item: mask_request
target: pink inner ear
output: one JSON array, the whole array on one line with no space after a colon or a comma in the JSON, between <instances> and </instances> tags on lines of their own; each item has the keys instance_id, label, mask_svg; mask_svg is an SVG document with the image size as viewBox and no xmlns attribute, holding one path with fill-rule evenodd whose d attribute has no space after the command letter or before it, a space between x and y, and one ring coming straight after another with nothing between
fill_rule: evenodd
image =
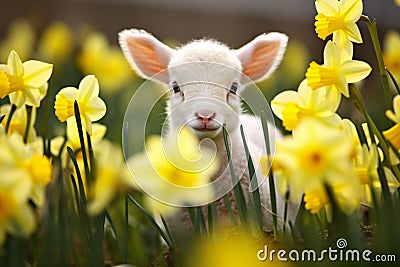
<instances>
[{"instance_id":1,"label":"pink inner ear","mask_svg":"<svg viewBox=\"0 0 400 267\"><path fill-rule=\"evenodd\" d=\"M264 42L256 46L253 51L247 65L243 66L243 74L244 74L253 80L257 80L261 78L267 74L271 68L275 63L276 58L280 48L280 41L274 42Z\"/></svg>"},{"instance_id":2,"label":"pink inner ear","mask_svg":"<svg viewBox=\"0 0 400 267\"><path fill-rule=\"evenodd\" d=\"M127 38L127 45L130 53L135 63L139 69L144 74L149 77L153 76L155 74L165 70L167 66L161 64L156 52L153 44L148 40L140 38Z\"/></svg>"}]
</instances>

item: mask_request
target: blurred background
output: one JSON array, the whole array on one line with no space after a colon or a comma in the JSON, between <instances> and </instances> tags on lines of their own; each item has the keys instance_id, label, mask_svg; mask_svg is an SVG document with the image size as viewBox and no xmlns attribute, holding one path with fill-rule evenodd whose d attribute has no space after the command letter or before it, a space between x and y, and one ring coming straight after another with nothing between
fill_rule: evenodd
<instances>
[{"instance_id":1,"label":"blurred background","mask_svg":"<svg viewBox=\"0 0 400 267\"><path fill-rule=\"evenodd\" d=\"M309 0L210 0L195 1L173 0L47 0L17 0L13 1L5 1L0 11L0 36L5 36L8 26L17 18L27 18L36 30L40 31L53 21L60 20L65 22L70 26L75 29L85 25L92 25L106 34L112 42L116 42L116 33L122 29L132 27L145 29L162 39L171 38L180 42L185 42L194 38L211 37L227 43L235 47L240 46L258 34L270 31L282 31L297 39L304 41L307 45L320 44L313 30L314 15L316 14L313 1ZM364 13L376 18L381 29L398 29L400 25L399 10L391 0L364 0Z\"/></svg>"},{"instance_id":2,"label":"blurred background","mask_svg":"<svg viewBox=\"0 0 400 267\"><path fill-rule=\"evenodd\" d=\"M99 78L102 94L106 94L105 100L109 107L104 123L113 123L115 130L109 127L107 135L118 142L121 137L122 117L129 100L134 91L142 81L138 79L121 58L114 56L120 52L117 43L117 32L127 28L141 28L146 30L172 46L198 38L209 37L225 43L234 48L238 48L259 34L271 31L280 31L289 35L290 41L287 53L281 66L271 79L259 85L269 101L278 93L287 89L295 90L303 78L308 65L311 60L322 63L322 51L325 43L319 39L314 30L314 17L316 13L313 0L207 0L195 1L173 0L15 0L4 1L0 10L0 62L5 62L11 49L17 50L23 60L34 58L50 62L55 64L54 74L50 88L49 98L53 99L56 92L63 87L77 84L84 75L93 73ZM355 45L355 58L365 60L375 69L362 87L368 105L378 122L384 121L384 114L373 112L374 108L378 109L384 103L383 94L380 90L375 90L379 81L379 73L366 25L359 23L364 41L364 45ZM400 28L400 7L396 6L393 0L364 0L364 14L377 20L381 42L388 31L398 32ZM344 100L339 111L343 117L359 116L350 101ZM48 135L53 136L57 134L57 121L50 115L55 127ZM157 132L162 120L154 123ZM48 101L48 105L52 107L52 101Z\"/></svg>"}]
</instances>

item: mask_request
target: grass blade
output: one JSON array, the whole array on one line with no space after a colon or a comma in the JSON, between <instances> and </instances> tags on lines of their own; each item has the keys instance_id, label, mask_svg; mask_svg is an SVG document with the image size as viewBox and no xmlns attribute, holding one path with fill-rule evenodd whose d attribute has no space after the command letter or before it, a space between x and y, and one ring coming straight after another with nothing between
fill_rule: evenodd
<instances>
[{"instance_id":1,"label":"grass blade","mask_svg":"<svg viewBox=\"0 0 400 267\"><path fill-rule=\"evenodd\" d=\"M173 237L165 220L163 216L161 214L160 217L162 221L164 227L168 236L171 241L172 245L173 243L175 247L175 242Z\"/></svg>"},{"instance_id":2,"label":"grass blade","mask_svg":"<svg viewBox=\"0 0 400 267\"><path fill-rule=\"evenodd\" d=\"M256 215L257 220L260 232L263 233L263 222L262 207L259 190L258 182L252 159L249 151L245 137L244 131L242 125L240 125L240 129L242 140L244 147L245 150L248 167L249 176L250 182L250 187L252 192L252 196L254 204Z\"/></svg>"},{"instance_id":3,"label":"grass blade","mask_svg":"<svg viewBox=\"0 0 400 267\"><path fill-rule=\"evenodd\" d=\"M27 118L26 126L23 138L24 143L27 143L28 138L29 134L30 127L32 119L32 111L33 107L28 105L26 105L25 108L26 108Z\"/></svg>"},{"instance_id":4,"label":"grass blade","mask_svg":"<svg viewBox=\"0 0 400 267\"><path fill-rule=\"evenodd\" d=\"M378 64L381 80L386 101L386 102L388 109L392 109L393 107L392 103L390 90L389 85L388 78L386 74L387 73L384 62L381 49L376 22L375 18L372 22L369 18L366 22L373 45L374 49L374 50Z\"/></svg>"},{"instance_id":5,"label":"grass blade","mask_svg":"<svg viewBox=\"0 0 400 267\"><path fill-rule=\"evenodd\" d=\"M86 176L86 182L87 184L91 182L91 179L89 167L88 160L86 152L86 148L84 138L83 132L82 123L80 115L79 107L77 102L75 99L74 106L75 117L77 125L77 126L80 142L83 160L84 164L84 168Z\"/></svg>"},{"instance_id":6,"label":"grass blade","mask_svg":"<svg viewBox=\"0 0 400 267\"><path fill-rule=\"evenodd\" d=\"M137 207L139 208L139 209L145 216L155 228L160 235L167 244L171 250L172 248L173 250L174 246L170 240L168 238L164 232L157 223L151 215L135 200L132 196L128 194L128 197L131 202Z\"/></svg>"},{"instance_id":7,"label":"grass blade","mask_svg":"<svg viewBox=\"0 0 400 267\"><path fill-rule=\"evenodd\" d=\"M205 222L204 213L203 215L202 207L196 207L196 224L199 225L200 234L203 235L207 235L207 230Z\"/></svg>"},{"instance_id":8,"label":"grass blade","mask_svg":"<svg viewBox=\"0 0 400 267\"><path fill-rule=\"evenodd\" d=\"M229 194L226 194L223 198L224 203L228 210L229 216L230 214L230 219L233 225L237 226L238 224L237 218L236 217L233 212L231 205L231 203L229 199Z\"/></svg>"},{"instance_id":9,"label":"grass blade","mask_svg":"<svg viewBox=\"0 0 400 267\"><path fill-rule=\"evenodd\" d=\"M105 212L105 217L110 226L113 233L116 239L118 245L120 249L123 256L125 263L127 260L127 252L124 248L122 242L122 241L117 231L114 223L108 211Z\"/></svg>"},{"instance_id":10,"label":"grass blade","mask_svg":"<svg viewBox=\"0 0 400 267\"><path fill-rule=\"evenodd\" d=\"M17 109L17 106L14 104L12 104L7 118L5 129L5 133L8 134L9 127L13 116Z\"/></svg>"},{"instance_id":11,"label":"grass blade","mask_svg":"<svg viewBox=\"0 0 400 267\"><path fill-rule=\"evenodd\" d=\"M278 230L277 221L277 207L276 198L275 187L275 183L272 171L269 171L268 180L269 184L271 207L273 219L273 225L274 235L276 238L277 234L277 228ZM261 111L261 121L263 129L264 138L266 149L267 156L271 156L271 151L269 139L269 134L268 123L265 111Z\"/></svg>"},{"instance_id":12,"label":"grass blade","mask_svg":"<svg viewBox=\"0 0 400 267\"><path fill-rule=\"evenodd\" d=\"M209 235L211 238L213 237L215 232L218 225L218 218L217 213L216 202L211 202L213 203L208 204L208 225Z\"/></svg>"},{"instance_id":13,"label":"grass blade","mask_svg":"<svg viewBox=\"0 0 400 267\"><path fill-rule=\"evenodd\" d=\"M231 155L229 146L228 142L227 133L225 125L223 127L223 135L228 161L228 163L232 180L234 187L233 186L234 195L237 205L239 216L241 223L246 224L247 224L246 204L242 188L240 183L240 179L237 179L234 169L233 164L231 159Z\"/></svg>"},{"instance_id":14,"label":"grass blade","mask_svg":"<svg viewBox=\"0 0 400 267\"><path fill-rule=\"evenodd\" d=\"M393 83L396 89L398 95L399 93L400 95L400 90L399 85L396 80L392 73L391 73L387 67L385 67L386 70L389 75L389 76Z\"/></svg>"}]
</instances>

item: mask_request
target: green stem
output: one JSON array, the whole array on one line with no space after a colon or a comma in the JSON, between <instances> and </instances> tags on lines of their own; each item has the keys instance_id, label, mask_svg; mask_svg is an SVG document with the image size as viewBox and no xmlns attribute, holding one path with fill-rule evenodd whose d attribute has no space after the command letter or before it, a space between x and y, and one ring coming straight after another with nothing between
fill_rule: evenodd
<instances>
[{"instance_id":1,"label":"green stem","mask_svg":"<svg viewBox=\"0 0 400 267\"><path fill-rule=\"evenodd\" d=\"M275 188L275 183L272 171L272 168L269 172L268 177L270 196L271 208L273 215L273 224L274 236L277 237L278 230L277 219L277 206ZM261 118L266 149L267 156L270 157L271 153L269 138L268 122L267 119L266 114L263 110L261 113Z\"/></svg>"},{"instance_id":2,"label":"green stem","mask_svg":"<svg viewBox=\"0 0 400 267\"><path fill-rule=\"evenodd\" d=\"M8 115L7 118L5 129L5 133L9 134L8 133L8 132L12 118L16 110L17 110L17 106L13 104L12 104Z\"/></svg>"},{"instance_id":3,"label":"green stem","mask_svg":"<svg viewBox=\"0 0 400 267\"><path fill-rule=\"evenodd\" d=\"M398 82L397 82L395 77L394 76L387 67L386 70L393 83L393 84L395 87L397 94L400 94L400 88Z\"/></svg>"},{"instance_id":4,"label":"green stem","mask_svg":"<svg viewBox=\"0 0 400 267\"><path fill-rule=\"evenodd\" d=\"M24 143L27 143L29 135L31 120L32 122L32 115L33 107L28 105L26 105L27 119L26 127L25 130L23 139Z\"/></svg>"},{"instance_id":5,"label":"green stem","mask_svg":"<svg viewBox=\"0 0 400 267\"><path fill-rule=\"evenodd\" d=\"M169 239L164 232L157 223L151 215L135 200L132 196L128 194L128 197L131 202L140 210L151 223L152 224L163 239L166 242L170 249L174 249L174 247L173 243Z\"/></svg>"},{"instance_id":6,"label":"green stem","mask_svg":"<svg viewBox=\"0 0 400 267\"><path fill-rule=\"evenodd\" d=\"M78 104L76 100L75 99L74 105L74 109L77 126L80 142L82 155L83 159L85 173L86 179L86 184L89 184L91 181L90 171L89 167L88 160L86 152L86 148L84 139L82 123L80 113Z\"/></svg>"},{"instance_id":7,"label":"green stem","mask_svg":"<svg viewBox=\"0 0 400 267\"><path fill-rule=\"evenodd\" d=\"M240 179L237 178L235 173L233 164L232 162L230 149L228 139L228 134L224 124L223 129L223 135L227 156L232 182L234 186L233 188L235 200L236 202L240 220L243 224L247 225L248 223L246 211L246 203L244 195L243 190L240 183Z\"/></svg>"},{"instance_id":8,"label":"green stem","mask_svg":"<svg viewBox=\"0 0 400 267\"><path fill-rule=\"evenodd\" d=\"M380 147L381 147L385 156L384 163L389 167L391 167L391 163L389 151L388 147L387 147L384 139L379 130L367 112L365 105L363 101L360 93L357 87L353 84L351 84L350 87L352 93L355 97L356 102L356 106L360 111L367 123L371 138L371 143L376 144L374 136L378 137ZM390 194L385 174L379 175L379 179L381 184L383 196L388 202L390 198ZM383 174L381 163L378 169Z\"/></svg>"},{"instance_id":9,"label":"green stem","mask_svg":"<svg viewBox=\"0 0 400 267\"><path fill-rule=\"evenodd\" d=\"M371 21L366 16L366 22L373 44L379 68L379 70L381 78L382 85L384 89L384 91L386 102L388 109L392 109L393 108L392 104L391 95L387 74L383 58L377 30L376 21L375 19Z\"/></svg>"},{"instance_id":10,"label":"green stem","mask_svg":"<svg viewBox=\"0 0 400 267\"><path fill-rule=\"evenodd\" d=\"M259 228L261 234L263 234L263 224L262 207L259 189L258 181L251 156L248 147L245 137L245 136L242 124L241 126L240 124L240 128L242 140L244 147L248 166L248 170L250 182L250 188L251 188L254 205L254 206L256 212L256 216Z\"/></svg>"}]
</instances>

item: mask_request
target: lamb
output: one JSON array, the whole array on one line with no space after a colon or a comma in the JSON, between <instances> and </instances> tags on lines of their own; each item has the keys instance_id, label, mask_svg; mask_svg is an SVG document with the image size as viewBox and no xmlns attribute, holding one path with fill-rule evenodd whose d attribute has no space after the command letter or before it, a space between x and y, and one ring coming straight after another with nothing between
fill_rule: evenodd
<instances>
[{"instance_id":1,"label":"lamb","mask_svg":"<svg viewBox=\"0 0 400 267\"><path fill-rule=\"evenodd\" d=\"M212 139L217 149L217 155L221 164L216 176L224 181L220 188L215 188L218 193L232 184L222 130L224 124L230 138L230 146L235 174L239 178L247 199L250 199L249 182L246 157L239 128L241 123L244 127L250 152L256 166L260 157L265 151L264 137L259 119L254 116L242 113L240 93L251 81L260 81L265 79L278 67L286 48L288 37L284 34L275 32L260 35L244 46L236 50L230 49L225 45L216 41L206 39L193 41L177 49L172 49L144 30L131 29L119 32L119 43L126 58L134 70L142 77L146 79L152 79L165 84L169 91L169 97L167 108L167 119L170 130L179 129L184 126L188 126L199 139ZM263 182L260 189L262 203L265 208L264 217L265 227L270 229L272 225L272 216L270 212L269 182ZM219 220L222 224L229 222L228 212L223 201L218 199L217 204ZM282 217L284 200L278 197L278 215ZM279 132L270 124L268 129L272 136L279 136ZM259 178L264 178L258 168L257 173ZM270 139L270 146L274 149L274 140ZM186 219L178 217L177 221Z\"/></svg>"}]
</instances>

